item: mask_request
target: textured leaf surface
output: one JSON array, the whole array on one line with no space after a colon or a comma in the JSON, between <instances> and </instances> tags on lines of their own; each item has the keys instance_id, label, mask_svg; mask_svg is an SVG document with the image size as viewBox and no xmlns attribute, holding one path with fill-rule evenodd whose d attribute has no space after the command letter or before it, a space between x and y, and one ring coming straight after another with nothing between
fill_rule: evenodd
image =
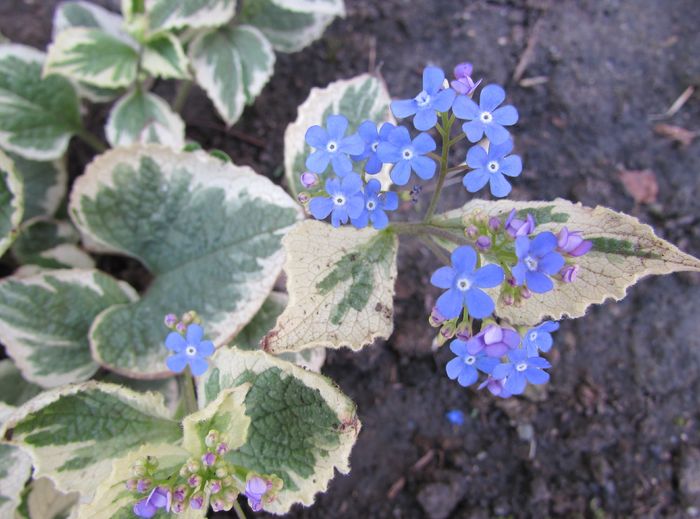
<instances>
[{"instance_id":1,"label":"textured leaf surface","mask_svg":"<svg viewBox=\"0 0 700 519\"><path fill-rule=\"evenodd\" d=\"M12 517L17 507L21 500L21 493L26 482L30 478L32 464L31 459L22 449L16 446L0 442L0 517L7 518Z\"/></svg>"},{"instance_id":2,"label":"textured leaf surface","mask_svg":"<svg viewBox=\"0 0 700 519\"><path fill-rule=\"evenodd\" d=\"M24 208L24 190L21 177L17 174L14 164L9 157L0 151L0 256L6 251L15 239L18 233L18 228L23 216Z\"/></svg>"},{"instance_id":3,"label":"textured leaf surface","mask_svg":"<svg viewBox=\"0 0 700 519\"><path fill-rule=\"evenodd\" d=\"M325 490L336 469L343 474L349 471L349 454L359 432L360 425L354 404L327 378L261 352L246 352L235 349L220 349L212 360L215 367L201 378L198 392L201 406L215 399L226 388L249 385L245 400L246 415L251 419L247 442L240 449L227 455L230 460L262 473L275 474L283 480L284 485L275 502L266 509L274 513L284 513L295 503L312 504L316 493Z\"/></svg>"},{"instance_id":4,"label":"textured leaf surface","mask_svg":"<svg viewBox=\"0 0 700 519\"><path fill-rule=\"evenodd\" d=\"M91 501L98 484L109 476L113 460L122 457L144 445L154 441L174 444L181 439L180 423L169 419L161 397L154 394L140 394L118 386L94 382L87 382L45 392L25 404L14 413L5 425L5 431L12 430L12 443L20 445L31 453L34 463L36 477L49 477L55 483L58 490L65 493L80 491L82 500Z\"/></svg>"},{"instance_id":5,"label":"textured leaf surface","mask_svg":"<svg viewBox=\"0 0 700 519\"><path fill-rule=\"evenodd\" d=\"M284 246L288 256L284 267L288 277L287 285L290 298L288 306L279 318L275 327L264 339L263 348L269 352L297 351L315 346L338 348L344 346L357 350L379 338L388 338L393 328L393 300L398 242L394 235L369 229L335 228L321 222L308 220L302 223L285 237Z\"/></svg>"},{"instance_id":6,"label":"textured leaf surface","mask_svg":"<svg viewBox=\"0 0 700 519\"><path fill-rule=\"evenodd\" d=\"M65 519L70 516L73 509L78 503L79 495L76 493L65 494L58 492L50 479L46 478L40 478L40 479L32 481L23 493L22 502L18 508L17 513L17 519Z\"/></svg>"},{"instance_id":7,"label":"textured leaf surface","mask_svg":"<svg viewBox=\"0 0 700 519\"><path fill-rule=\"evenodd\" d=\"M164 398L164 402L170 413L170 417L175 417L178 407L181 403L177 379L173 378L154 380L142 380L125 377L109 372L104 374L99 374L94 378L101 382L120 385L137 392L142 393L152 392L160 394Z\"/></svg>"},{"instance_id":8,"label":"textured leaf surface","mask_svg":"<svg viewBox=\"0 0 700 519\"><path fill-rule=\"evenodd\" d=\"M32 398L42 391L40 387L25 380L18 369L10 359L0 360L0 401L11 406L19 406Z\"/></svg>"},{"instance_id":9,"label":"textured leaf surface","mask_svg":"<svg viewBox=\"0 0 700 519\"><path fill-rule=\"evenodd\" d=\"M599 304L608 299L621 300L626 294L626 289L645 275L656 274L666 274L679 271L700 271L700 260L686 254L673 245L655 235L653 229L636 218L602 207L591 208L560 199L551 202L473 201L461 208L438 217L459 221L464 215L473 215L476 210L487 216L505 216L515 207L522 215L532 211L538 221L536 232L549 231L556 233L565 225L570 230L581 230L585 237L594 243L593 249L586 255L573 259L574 263L580 266L578 277L574 283L556 283L554 290L543 294L535 294L517 306L509 306L498 303L496 313L514 324L535 325L547 317L557 320L563 317L581 317L591 304Z\"/></svg>"},{"instance_id":10,"label":"textured leaf surface","mask_svg":"<svg viewBox=\"0 0 700 519\"><path fill-rule=\"evenodd\" d=\"M229 125L238 120L246 103L250 103L260 92L271 76L275 61L274 53L269 43L259 30L248 26L223 27L215 31L202 34L193 41L190 52L191 59L197 81L205 90L223 119Z\"/></svg>"},{"instance_id":11,"label":"textured leaf surface","mask_svg":"<svg viewBox=\"0 0 700 519\"><path fill-rule=\"evenodd\" d=\"M90 256L77 246L79 238L78 233L70 223L46 218L36 218L24 223L21 227L19 235L11 249L13 256L23 265L36 265L43 268L53 269L60 268L94 268L94 262Z\"/></svg>"},{"instance_id":12,"label":"textured leaf surface","mask_svg":"<svg viewBox=\"0 0 700 519\"><path fill-rule=\"evenodd\" d=\"M368 74L362 74L351 79L336 81L323 88L312 88L308 98L299 106L297 119L286 128L284 141L285 171L288 186L295 195L304 190L299 179L300 174L306 170L305 165L306 158L312 150L305 141L305 133L311 125L325 125L326 118L332 114L342 114L348 118L349 124L346 135L353 134L364 120L373 120L379 125L384 122L396 122L389 110L390 96L383 81ZM377 178L385 191L391 184L389 173L390 167L386 167L378 174L367 178ZM329 170L323 178L331 174ZM363 173L357 168L357 173Z\"/></svg>"},{"instance_id":13,"label":"textured leaf surface","mask_svg":"<svg viewBox=\"0 0 700 519\"><path fill-rule=\"evenodd\" d=\"M108 141L112 147L125 146L135 143L159 143L179 150L184 146L185 126L179 115L173 111L165 100L153 94L139 90L135 90L122 98L113 106L108 119L105 132Z\"/></svg>"},{"instance_id":14,"label":"textured leaf surface","mask_svg":"<svg viewBox=\"0 0 700 519\"><path fill-rule=\"evenodd\" d=\"M138 146L110 151L96 159L74 185L70 205L71 216L81 231L105 246L140 259L156 276L139 302L109 309L98 317L91 331L91 343L98 362L118 372L137 377L166 376L163 316L171 312L180 313L194 309L202 316L207 334L218 345L226 344L255 314L269 294L283 263L282 237L300 216L294 201L280 189L248 168L226 163L203 152L177 153L159 146Z\"/></svg>"},{"instance_id":15,"label":"textured leaf surface","mask_svg":"<svg viewBox=\"0 0 700 519\"><path fill-rule=\"evenodd\" d=\"M61 156L65 151L71 136L81 128L78 98L72 85L64 78L56 76L42 77L42 71L45 55L33 48L14 44L0 44L0 146L30 159L39 160L53 160Z\"/></svg>"},{"instance_id":16,"label":"textured leaf surface","mask_svg":"<svg viewBox=\"0 0 700 519\"><path fill-rule=\"evenodd\" d=\"M10 277L0 281L0 331L9 356L14 360L25 378L44 387L53 387L87 379L94 374L98 367L92 358L88 341L88 331L95 316L105 309L117 304L125 304L137 297L135 292L126 284L98 271L77 269L48 271L32 276L20 278Z\"/></svg>"},{"instance_id":17,"label":"textured leaf surface","mask_svg":"<svg viewBox=\"0 0 700 519\"><path fill-rule=\"evenodd\" d=\"M73 27L60 32L49 48L44 70L45 74L55 73L99 87L112 88L131 85L136 78L138 63L138 50L127 42L102 30L82 27Z\"/></svg>"},{"instance_id":18,"label":"textured leaf surface","mask_svg":"<svg viewBox=\"0 0 700 519\"><path fill-rule=\"evenodd\" d=\"M23 222L38 216L51 216L57 211L66 193L68 177L64 159L60 159L53 161L36 161L27 159L17 154L7 153L14 164L17 175L21 178L24 189L24 205Z\"/></svg>"},{"instance_id":19,"label":"textured leaf surface","mask_svg":"<svg viewBox=\"0 0 700 519\"><path fill-rule=\"evenodd\" d=\"M146 10L152 29L169 29L187 27L195 28L210 27L215 27L226 24L234 15L236 4L236 0L146 0Z\"/></svg>"},{"instance_id":20,"label":"textured leaf surface","mask_svg":"<svg viewBox=\"0 0 700 519\"><path fill-rule=\"evenodd\" d=\"M319 10L306 10L302 12L294 9L293 2L281 2L277 0L257 0L244 2L240 15L240 21L258 28L269 40L276 50L284 52L295 52L302 49L320 37L336 16L344 16L344 9L334 14L329 14ZM291 5L292 9L284 7Z\"/></svg>"},{"instance_id":21,"label":"textured leaf surface","mask_svg":"<svg viewBox=\"0 0 700 519\"><path fill-rule=\"evenodd\" d=\"M147 42L144 48L142 67L152 75L165 78L186 79L190 77L188 70L188 61L183 49L179 41L173 34L167 33L162 33L154 37Z\"/></svg>"}]
</instances>

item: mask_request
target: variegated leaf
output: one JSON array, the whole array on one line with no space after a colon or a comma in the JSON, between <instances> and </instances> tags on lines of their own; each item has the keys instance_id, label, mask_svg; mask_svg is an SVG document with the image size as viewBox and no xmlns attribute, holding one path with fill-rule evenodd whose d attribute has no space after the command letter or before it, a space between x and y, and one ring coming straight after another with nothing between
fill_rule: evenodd
<instances>
[{"instance_id":1,"label":"variegated leaf","mask_svg":"<svg viewBox=\"0 0 700 519\"><path fill-rule=\"evenodd\" d=\"M38 216L52 216L58 209L66 193L68 177L64 157L53 161L36 161L27 159L15 153L7 153L14 165L17 175L21 177L24 188L24 195L25 201L24 205L23 222Z\"/></svg>"},{"instance_id":2,"label":"variegated leaf","mask_svg":"<svg viewBox=\"0 0 700 519\"><path fill-rule=\"evenodd\" d=\"M77 246L79 239L79 234L70 223L46 218L34 218L21 226L19 235L11 249L13 255L23 266L32 265L47 269L68 268L79 268L88 269L94 267L94 262L90 256Z\"/></svg>"},{"instance_id":3,"label":"variegated leaf","mask_svg":"<svg viewBox=\"0 0 700 519\"><path fill-rule=\"evenodd\" d=\"M0 256L6 251L15 239L18 233L18 228L22 219L24 208L24 189L22 179L17 173L14 164L9 157L0 151Z\"/></svg>"},{"instance_id":4,"label":"variegated leaf","mask_svg":"<svg viewBox=\"0 0 700 519\"><path fill-rule=\"evenodd\" d=\"M193 28L216 27L227 24L234 14L236 7L236 0L146 0L145 5L151 29L155 30L172 29L188 27Z\"/></svg>"},{"instance_id":5,"label":"variegated leaf","mask_svg":"<svg viewBox=\"0 0 700 519\"><path fill-rule=\"evenodd\" d=\"M19 406L32 398L42 391L42 388L25 380L22 376L19 370L10 359L5 359L0 362L0 402L3 402L9 406ZM0 418L0 422L5 421Z\"/></svg>"},{"instance_id":6,"label":"variegated leaf","mask_svg":"<svg viewBox=\"0 0 700 519\"><path fill-rule=\"evenodd\" d=\"M188 79L190 76L188 69L188 60L180 43L175 35L168 33L160 33L153 37L147 41L143 51L142 66L144 70L155 76L165 78L184 79Z\"/></svg>"},{"instance_id":7,"label":"variegated leaf","mask_svg":"<svg viewBox=\"0 0 700 519\"><path fill-rule=\"evenodd\" d=\"M57 490L51 480L47 478L40 478L31 482L22 494L22 501L16 512L16 519L65 519L70 517L78 503L79 497L78 493L63 494Z\"/></svg>"}]
</instances>

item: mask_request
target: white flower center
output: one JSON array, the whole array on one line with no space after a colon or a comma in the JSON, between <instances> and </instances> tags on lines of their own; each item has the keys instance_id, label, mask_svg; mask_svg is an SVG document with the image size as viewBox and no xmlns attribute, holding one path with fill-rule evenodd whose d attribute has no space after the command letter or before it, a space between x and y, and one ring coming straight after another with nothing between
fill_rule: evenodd
<instances>
[{"instance_id":1,"label":"white flower center","mask_svg":"<svg viewBox=\"0 0 700 519\"><path fill-rule=\"evenodd\" d=\"M534 331L530 333L529 336L530 341L534 341L537 339L538 335L538 333Z\"/></svg>"},{"instance_id":2,"label":"white flower center","mask_svg":"<svg viewBox=\"0 0 700 519\"><path fill-rule=\"evenodd\" d=\"M370 147L373 152L376 152L378 148L378 142L373 142Z\"/></svg>"},{"instance_id":3,"label":"white flower center","mask_svg":"<svg viewBox=\"0 0 700 519\"><path fill-rule=\"evenodd\" d=\"M431 98L429 94L424 90L423 90L414 98L419 107L423 108L429 105L431 100Z\"/></svg>"},{"instance_id":4,"label":"white flower center","mask_svg":"<svg viewBox=\"0 0 700 519\"><path fill-rule=\"evenodd\" d=\"M342 195L336 195L334 198L334 204L337 206L343 206L346 202L346 198Z\"/></svg>"},{"instance_id":5,"label":"white flower center","mask_svg":"<svg viewBox=\"0 0 700 519\"><path fill-rule=\"evenodd\" d=\"M366 208L370 211L374 210L376 207L376 202L373 200L369 200L366 205Z\"/></svg>"},{"instance_id":6,"label":"white flower center","mask_svg":"<svg viewBox=\"0 0 700 519\"><path fill-rule=\"evenodd\" d=\"M534 271L537 269L538 265L538 261L534 258L533 257L528 255L524 260L524 262L529 271Z\"/></svg>"},{"instance_id":7,"label":"white flower center","mask_svg":"<svg viewBox=\"0 0 700 519\"><path fill-rule=\"evenodd\" d=\"M337 151L338 147L337 143L334 141L329 141L327 144L327 151L332 153Z\"/></svg>"},{"instance_id":8,"label":"white flower center","mask_svg":"<svg viewBox=\"0 0 700 519\"><path fill-rule=\"evenodd\" d=\"M490 161L487 165L488 170L493 173L497 172L499 168L499 163L496 161Z\"/></svg>"},{"instance_id":9,"label":"white flower center","mask_svg":"<svg viewBox=\"0 0 700 519\"><path fill-rule=\"evenodd\" d=\"M473 365L476 361L476 357L472 355L471 355L464 357L464 363L467 365Z\"/></svg>"},{"instance_id":10,"label":"white flower center","mask_svg":"<svg viewBox=\"0 0 700 519\"><path fill-rule=\"evenodd\" d=\"M186 355L191 356L195 356L197 353L197 349L192 345L188 345L185 350Z\"/></svg>"},{"instance_id":11,"label":"white flower center","mask_svg":"<svg viewBox=\"0 0 700 519\"><path fill-rule=\"evenodd\" d=\"M471 287L471 283L469 279L465 278L461 278L459 279L458 279L456 284L458 289L462 291L466 291L467 290Z\"/></svg>"},{"instance_id":12,"label":"white flower center","mask_svg":"<svg viewBox=\"0 0 700 519\"><path fill-rule=\"evenodd\" d=\"M493 115L489 112L485 111L483 112L482 112L480 116L480 120L484 123L491 123L493 120Z\"/></svg>"},{"instance_id":13,"label":"white flower center","mask_svg":"<svg viewBox=\"0 0 700 519\"><path fill-rule=\"evenodd\" d=\"M410 160L413 156L413 151L407 148L402 151L402 153L403 159L408 160Z\"/></svg>"},{"instance_id":14,"label":"white flower center","mask_svg":"<svg viewBox=\"0 0 700 519\"><path fill-rule=\"evenodd\" d=\"M515 367L518 372L522 372L526 370L527 368L527 363L523 362L519 363L515 366Z\"/></svg>"}]
</instances>

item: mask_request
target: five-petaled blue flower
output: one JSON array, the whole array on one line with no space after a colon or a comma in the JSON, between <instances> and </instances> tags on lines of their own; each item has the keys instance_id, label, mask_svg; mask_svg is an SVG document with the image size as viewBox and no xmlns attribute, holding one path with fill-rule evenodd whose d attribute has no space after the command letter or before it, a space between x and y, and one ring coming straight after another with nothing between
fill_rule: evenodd
<instances>
[{"instance_id":1,"label":"five-petaled blue flower","mask_svg":"<svg viewBox=\"0 0 700 519\"><path fill-rule=\"evenodd\" d=\"M553 289L553 281L548 277L557 273L565 265L565 260L559 253L555 252L557 245L557 238L552 232L544 232L537 235L532 241L526 236L519 236L515 242L515 250L518 262L512 269L513 276L518 286L525 284L530 291L537 293L544 293Z\"/></svg>"},{"instance_id":2,"label":"five-petaled blue flower","mask_svg":"<svg viewBox=\"0 0 700 519\"><path fill-rule=\"evenodd\" d=\"M505 380L502 387L511 394L521 394L524 390L527 383L536 384L545 384L549 379L549 374L542 370L551 367L550 363L546 359L536 356L529 357L524 349L519 349L511 352L508 356L510 362L500 364L493 369L492 376L498 380Z\"/></svg>"},{"instance_id":3,"label":"five-petaled blue flower","mask_svg":"<svg viewBox=\"0 0 700 519\"><path fill-rule=\"evenodd\" d=\"M407 184L412 170L423 180L428 180L434 176L436 169L435 161L424 155L436 149L436 144L433 138L425 133L419 133L412 142L407 128L400 126L390 132L386 142L380 142L377 153L380 160L385 163L394 163L390 176L394 183L401 186Z\"/></svg>"},{"instance_id":4,"label":"five-petaled blue flower","mask_svg":"<svg viewBox=\"0 0 700 519\"><path fill-rule=\"evenodd\" d=\"M538 356L538 351L547 352L551 349L553 342L551 333L559 329L559 323L551 321L546 321L535 327L528 330L523 337L523 345L527 352L528 356Z\"/></svg>"},{"instance_id":5,"label":"five-petaled blue flower","mask_svg":"<svg viewBox=\"0 0 700 519\"><path fill-rule=\"evenodd\" d=\"M176 373L182 372L189 364L193 376L201 376L208 368L208 364L205 358L213 354L215 348L212 342L208 340L203 340L204 330L199 324L190 324L187 328L185 338L179 332L172 332L166 337L165 346L176 354L167 358L166 363L169 369Z\"/></svg>"},{"instance_id":6,"label":"five-petaled blue flower","mask_svg":"<svg viewBox=\"0 0 700 519\"><path fill-rule=\"evenodd\" d=\"M385 122L377 132L377 126L373 121L367 120L362 123L358 128L358 133L365 143L364 151L360 154L351 156L354 161L359 161L367 159L365 166L365 171L369 174L375 174L379 173L383 165L377 154L377 150L380 143L386 141L389 134L395 127L392 123Z\"/></svg>"},{"instance_id":7,"label":"five-petaled blue flower","mask_svg":"<svg viewBox=\"0 0 700 519\"><path fill-rule=\"evenodd\" d=\"M335 174L343 176L352 171L352 162L348 155L357 155L363 152L365 145L361 137L356 134L346 137L344 136L348 126L348 119L341 115L329 115L326 122L327 130L318 125L310 126L305 135L306 143L317 149L306 158L306 169L318 174L324 173L330 161Z\"/></svg>"},{"instance_id":8,"label":"five-petaled blue flower","mask_svg":"<svg viewBox=\"0 0 700 519\"><path fill-rule=\"evenodd\" d=\"M385 211L390 210L397 210L399 203L398 193L394 192L380 193L381 185L379 181L372 179L365 185L364 198L364 209L360 215L356 218L351 218L352 224L357 228L365 228L370 221L377 230L385 229L390 221Z\"/></svg>"},{"instance_id":9,"label":"five-petaled blue flower","mask_svg":"<svg viewBox=\"0 0 700 519\"><path fill-rule=\"evenodd\" d=\"M437 122L437 112L447 112L451 107L456 95L455 91L449 88L442 89L445 76L444 71L436 67L426 67L423 72L423 89L415 98L411 99L392 101L391 106L392 111L397 118L405 118L415 114L413 121L415 128L421 131L426 131L434 127Z\"/></svg>"},{"instance_id":10,"label":"five-petaled blue flower","mask_svg":"<svg viewBox=\"0 0 700 519\"><path fill-rule=\"evenodd\" d=\"M331 222L334 227L347 223L349 218L358 218L364 209L364 196L362 192L362 181L359 175L355 173L350 173L341 179L333 178L326 179L325 187L328 197L319 196L312 199L309 204L309 209L311 213L315 218L320 220L324 219L331 213Z\"/></svg>"},{"instance_id":11,"label":"five-petaled blue flower","mask_svg":"<svg viewBox=\"0 0 700 519\"><path fill-rule=\"evenodd\" d=\"M504 176L517 177L522 172L522 161L518 155L507 155L513 150L513 141L509 139L500 144L490 144L488 152L482 147L478 145L472 146L467 153L466 162L469 167L474 168L463 179L463 183L467 190L472 193L476 192L489 183L492 195L496 197L504 197L508 195L512 188Z\"/></svg>"},{"instance_id":12,"label":"five-petaled blue flower","mask_svg":"<svg viewBox=\"0 0 700 519\"><path fill-rule=\"evenodd\" d=\"M491 374L494 368L499 362L497 358L487 356L484 352L473 354L469 353L467 347L467 343L459 339L454 339L450 345L450 350L457 356L446 365L446 370L448 377L452 380L456 379L461 386L468 387L478 380L478 370L486 374Z\"/></svg>"},{"instance_id":13,"label":"five-petaled blue flower","mask_svg":"<svg viewBox=\"0 0 700 519\"><path fill-rule=\"evenodd\" d=\"M464 123L462 128L470 142L478 142L482 137L484 133L492 144L499 144L509 139L509 132L503 127L515 124L518 119L518 111L511 105L498 108L505 98L505 91L499 85L488 85L481 90L479 106L467 96L459 96L455 99L452 109L455 116L468 122Z\"/></svg>"},{"instance_id":14,"label":"five-petaled blue flower","mask_svg":"<svg viewBox=\"0 0 700 519\"><path fill-rule=\"evenodd\" d=\"M431 282L434 286L448 290L439 297L436 303L437 310L447 319L452 319L459 316L464 306L472 317L480 319L490 315L494 309L494 301L481 289L498 286L504 280L504 273L500 266L492 264L476 269L477 254L471 246L460 246L453 251L451 257L452 265L439 268L431 277Z\"/></svg>"}]
</instances>

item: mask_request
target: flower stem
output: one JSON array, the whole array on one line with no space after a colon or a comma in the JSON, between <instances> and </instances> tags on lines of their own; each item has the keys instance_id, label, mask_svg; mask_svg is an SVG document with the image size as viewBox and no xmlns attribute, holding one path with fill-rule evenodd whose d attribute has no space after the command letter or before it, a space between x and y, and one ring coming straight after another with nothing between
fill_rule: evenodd
<instances>
[{"instance_id":1,"label":"flower stem","mask_svg":"<svg viewBox=\"0 0 700 519\"><path fill-rule=\"evenodd\" d=\"M194 413L198 410L195 389L189 365L180 377L181 387L181 392L185 405L185 411L187 415Z\"/></svg>"},{"instance_id":2,"label":"flower stem","mask_svg":"<svg viewBox=\"0 0 700 519\"><path fill-rule=\"evenodd\" d=\"M107 148L105 144L92 134L87 131L83 129L77 133L78 137L88 144L95 152L101 153L107 150Z\"/></svg>"},{"instance_id":3,"label":"flower stem","mask_svg":"<svg viewBox=\"0 0 700 519\"><path fill-rule=\"evenodd\" d=\"M430 236L454 243L460 245L470 243L464 236L456 233L444 228L441 228L431 223L421 222L392 222L391 227L397 234L401 234L417 236Z\"/></svg>"},{"instance_id":4,"label":"flower stem","mask_svg":"<svg viewBox=\"0 0 700 519\"><path fill-rule=\"evenodd\" d=\"M239 519L246 519L246 516L241 507L238 501L234 501L233 508L238 518Z\"/></svg>"},{"instance_id":5,"label":"flower stem","mask_svg":"<svg viewBox=\"0 0 700 519\"><path fill-rule=\"evenodd\" d=\"M454 121L454 116L450 116L445 112L441 113L442 124L437 127L442 139L442 151L440 161L440 170L437 185L432 197L428 208L422 221L426 222L430 220L435 212L436 208L446 176L448 169L448 156L451 143L450 138L450 133L452 125Z\"/></svg>"}]
</instances>

